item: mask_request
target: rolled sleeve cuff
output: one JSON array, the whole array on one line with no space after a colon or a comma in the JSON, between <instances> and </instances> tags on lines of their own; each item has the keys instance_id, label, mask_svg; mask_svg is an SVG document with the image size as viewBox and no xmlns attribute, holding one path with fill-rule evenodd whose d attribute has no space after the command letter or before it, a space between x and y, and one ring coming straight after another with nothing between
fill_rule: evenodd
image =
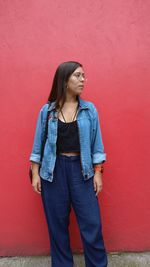
<instances>
[{"instance_id":1,"label":"rolled sleeve cuff","mask_svg":"<svg viewBox=\"0 0 150 267\"><path fill-rule=\"evenodd\" d=\"M29 161L31 161L41 164L40 157L41 159L40 155L39 155L32 153L29 159Z\"/></svg>"},{"instance_id":2,"label":"rolled sleeve cuff","mask_svg":"<svg viewBox=\"0 0 150 267\"><path fill-rule=\"evenodd\" d=\"M97 153L93 154L93 164L97 164L103 162L107 161L106 160L106 153Z\"/></svg>"}]
</instances>

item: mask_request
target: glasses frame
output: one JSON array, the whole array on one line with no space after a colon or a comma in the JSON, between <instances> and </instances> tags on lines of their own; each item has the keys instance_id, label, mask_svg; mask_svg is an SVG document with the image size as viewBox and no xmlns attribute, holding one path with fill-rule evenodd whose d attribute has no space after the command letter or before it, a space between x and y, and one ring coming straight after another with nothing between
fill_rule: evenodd
<instances>
[{"instance_id":1,"label":"glasses frame","mask_svg":"<svg viewBox=\"0 0 150 267\"><path fill-rule=\"evenodd\" d=\"M88 80L86 79L84 73L76 72L77 73L73 73L72 76L76 78L77 80L81 81L83 78L85 82L86 81Z\"/></svg>"}]
</instances>

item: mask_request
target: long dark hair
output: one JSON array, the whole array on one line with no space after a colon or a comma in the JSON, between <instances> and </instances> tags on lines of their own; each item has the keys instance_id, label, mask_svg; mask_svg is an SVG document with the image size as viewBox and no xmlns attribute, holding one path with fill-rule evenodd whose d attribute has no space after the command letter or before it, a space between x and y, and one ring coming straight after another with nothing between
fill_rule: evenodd
<instances>
[{"instance_id":1,"label":"long dark hair","mask_svg":"<svg viewBox=\"0 0 150 267\"><path fill-rule=\"evenodd\" d=\"M78 67L82 67L82 64L78 62L74 61L70 61L60 64L56 70L53 80L52 86L48 100L49 101L51 102L56 101L56 109L60 108L62 108L63 105L66 99L66 89L68 80L70 76ZM61 107L59 105L61 99Z\"/></svg>"}]
</instances>

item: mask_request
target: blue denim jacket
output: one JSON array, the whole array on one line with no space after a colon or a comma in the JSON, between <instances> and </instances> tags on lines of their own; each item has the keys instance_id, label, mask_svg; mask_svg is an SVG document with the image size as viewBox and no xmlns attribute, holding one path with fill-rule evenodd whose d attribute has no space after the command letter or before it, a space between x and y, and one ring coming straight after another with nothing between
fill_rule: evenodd
<instances>
[{"instance_id":1,"label":"blue denim jacket","mask_svg":"<svg viewBox=\"0 0 150 267\"><path fill-rule=\"evenodd\" d=\"M84 100L79 97L79 110L77 116L77 122L79 134L80 148L80 152L82 172L85 181L90 178L94 175L93 165L106 161L106 154L104 153L104 149L101 132L99 119L97 111L93 103ZM43 106L40 111L38 117L34 139L32 150L30 157L30 161L32 161L41 164L39 173L40 177L51 182L52 182L53 178L53 171L55 166L56 156L57 127L58 123L58 113L55 108L55 102L52 102L49 108L48 103ZM41 150L42 140L44 133L46 122L46 116L48 110L50 110L50 114L48 122L48 135L46 140L44 152L42 162L40 162L41 154Z\"/></svg>"}]
</instances>

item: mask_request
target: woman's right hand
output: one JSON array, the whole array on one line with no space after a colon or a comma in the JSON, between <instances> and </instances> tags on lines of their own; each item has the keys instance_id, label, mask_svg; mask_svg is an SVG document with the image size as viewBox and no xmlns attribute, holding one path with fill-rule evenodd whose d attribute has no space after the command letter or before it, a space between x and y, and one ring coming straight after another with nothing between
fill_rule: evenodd
<instances>
[{"instance_id":1,"label":"woman's right hand","mask_svg":"<svg viewBox=\"0 0 150 267\"><path fill-rule=\"evenodd\" d=\"M39 164L35 162L33 162L31 163L32 177L32 184L33 190L37 193L41 194L41 179L39 175Z\"/></svg>"},{"instance_id":2,"label":"woman's right hand","mask_svg":"<svg viewBox=\"0 0 150 267\"><path fill-rule=\"evenodd\" d=\"M39 175L40 174L33 174L32 179L32 185L33 189L36 193L41 194L41 179Z\"/></svg>"}]
</instances>

